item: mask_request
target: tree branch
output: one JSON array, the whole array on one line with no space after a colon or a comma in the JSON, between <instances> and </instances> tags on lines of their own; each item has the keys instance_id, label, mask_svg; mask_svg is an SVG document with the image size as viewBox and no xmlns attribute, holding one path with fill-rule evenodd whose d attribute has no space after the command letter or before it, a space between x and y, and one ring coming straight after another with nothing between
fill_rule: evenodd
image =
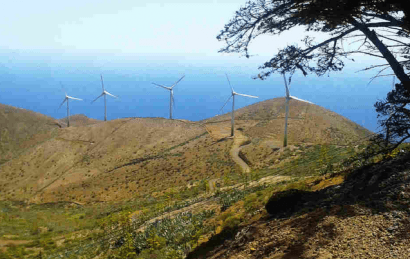
<instances>
[{"instance_id":1,"label":"tree branch","mask_svg":"<svg viewBox=\"0 0 410 259\"><path fill-rule=\"evenodd\" d=\"M380 52L389 64L395 73L397 77L404 85L408 92L410 92L410 79L408 75L406 75L403 68L388 49L387 48L379 39L374 31L370 31L368 25L364 25L360 23L353 19L350 19L350 23L364 33Z\"/></svg>"}]
</instances>

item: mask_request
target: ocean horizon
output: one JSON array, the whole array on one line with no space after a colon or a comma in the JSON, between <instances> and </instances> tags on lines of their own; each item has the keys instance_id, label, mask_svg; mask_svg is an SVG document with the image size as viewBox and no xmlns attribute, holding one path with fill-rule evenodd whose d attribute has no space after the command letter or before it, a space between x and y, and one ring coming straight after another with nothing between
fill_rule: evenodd
<instances>
[{"instance_id":1,"label":"ocean horizon","mask_svg":"<svg viewBox=\"0 0 410 259\"><path fill-rule=\"evenodd\" d=\"M106 90L119 97L118 99L107 96L107 120L129 117L169 117L169 91L153 85L155 83L170 86L185 74L185 78L174 89L175 106L173 113L173 118L197 121L212 117L221 113L220 109L230 95L230 88L224 73L228 74L231 84L236 92L258 96L258 99L239 97L235 99L235 110L257 102L279 97L284 97L285 93L283 78L280 74L274 74L265 80L251 79L259 73L257 68L261 59L246 63L247 59L230 58L227 62L212 62L212 58L202 61L198 58L186 58L181 61L178 57L142 59L116 60L107 66L107 59L96 62L76 60L50 60L43 57L18 56L0 64L0 103L35 111L57 119L66 117L65 105L59 109L66 93L71 96L83 99L85 101L70 101L70 115L83 114L90 118L104 120L104 104L103 97L91 104L102 92L100 77L102 73ZM374 73L367 72L355 73L357 69L347 66L344 71L320 77L311 74L306 77L298 73L294 74L290 86L291 95L307 100L341 115L372 131L378 131L377 114L374 107L375 102L386 97L392 86L392 77L378 78L368 84ZM231 112L231 102L223 109L224 113ZM231 62L239 59L244 65ZM3 60L7 60L7 56L3 54Z\"/></svg>"}]
</instances>

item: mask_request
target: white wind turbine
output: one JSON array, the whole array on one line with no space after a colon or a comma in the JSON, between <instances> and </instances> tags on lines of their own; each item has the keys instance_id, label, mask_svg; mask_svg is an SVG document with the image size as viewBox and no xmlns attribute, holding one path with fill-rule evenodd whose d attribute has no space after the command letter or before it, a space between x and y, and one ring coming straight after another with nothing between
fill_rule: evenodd
<instances>
[{"instance_id":1,"label":"white wind turbine","mask_svg":"<svg viewBox=\"0 0 410 259\"><path fill-rule=\"evenodd\" d=\"M231 120L231 135L233 138L234 134L234 113L235 95L236 95L253 98L258 98L257 96L253 96L244 94L242 94L235 92L233 88L230 83L230 81L227 75L228 74L225 74L227 78L229 85L231 88L231 95L222 107L221 110L222 110L232 97L232 103Z\"/></svg>"},{"instance_id":2,"label":"white wind turbine","mask_svg":"<svg viewBox=\"0 0 410 259\"><path fill-rule=\"evenodd\" d=\"M67 95L67 93L65 93L65 97L63 101L59 107L60 109L62 105L66 102L67 102L67 127L71 126L70 125L69 114L69 99L75 100L79 100L82 101L82 99L72 97Z\"/></svg>"},{"instance_id":3,"label":"white wind turbine","mask_svg":"<svg viewBox=\"0 0 410 259\"><path fill-rule=\"evenodd\" d=\"M170 119L172 119L172 112L174 101L173 93L173 89L185 76L185 75L183 76L170 87L164 86L165 85L160 85L155 83L151 83L157 86L165 89L170 91Z\"/></svg>"},{"instance_id":4,"label":"white wind turbine","mask_svg":"<svg viewBox=\"0 0 410 259\"><path fill-rule=\"evenodd\" d=\"M94 102L102 96L104 96L104 104L105 108L104 117L104 121L108 120L107 119L107 115L106 110L107 112L106 105L106 95L109 95L115 98L119 98L118 97L113 95L105 90L103 82L103 78L101 74L102 91L103 90L101 95L96 98L96 99L91 102L92 103Z\"/></svg>"},{"instance_id":5,"label":"white wind turbine","mask_svg":"<svg viewBox=\"0 0 410 259\"><path fill-rule=\"evenodd\" d=\"M286 108L285 121L284 141L284 142L283 146L286 147L287 145L287 124L289 112L289 103L290 99L294 99L300 101L312 104L314 103L301 99L300 99L294 96L291 96L290 93L289 88L291 87L288 87L286 79L285 74L283 74L283 78L284 78L286 94L285 101Z\"/></svg>"}]
</instances>

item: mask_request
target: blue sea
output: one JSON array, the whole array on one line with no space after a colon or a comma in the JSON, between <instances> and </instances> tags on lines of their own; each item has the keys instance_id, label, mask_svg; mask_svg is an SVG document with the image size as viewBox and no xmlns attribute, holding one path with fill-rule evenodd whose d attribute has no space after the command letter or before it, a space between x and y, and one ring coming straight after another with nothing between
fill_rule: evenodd
<instances>
[{"instance_id":1,"label":"blue sea","mask_svg":"<svg viewBox=\"0 0 410 259\"><path fill-rule=\"evenodd\" d=\"M104 102L102 97L91 105L91 102L102 93L100 77L102 73L106 90L120 98L116 99L107 96L107 114L108 120L127 117L169 117L169 92L152 84L155 83L170 86L181 77L186 76L174 89L175 105L174 118L196 121L220 114L220 108L230 96L230 89L225 73L229 76L231 84L236 92L259 96L259 100L242 97L236 98L235 110L262 100L285 96L283 77L276 73L264 81L251 79L260 71L256 68L266 60L261 58L250 59L234 57L219 58L195 56L191 57L179 56L131 55L133 56L108 54L100 55L93 54L73 55L61 53L38 53L15 51L2 51L0 55L0 103L31 110L56 118L66 117L65 105L59 109L65 93L71 96L83 99L85 101L70 101L70 114L83 114L89 117L102 120L104 116ZM309 101L342 115L372 131L378 131L377 114L374 107L376 101L385 98L392 86L392 77L381 77L368 84L377 71L354 73L364 66L357 64L348 64L345 70L320 77L312 74L305 77L299 73L293 75L290 91L292 95ZM230 104L223 111L230 112Z\"/></svg>"}]
</instances>

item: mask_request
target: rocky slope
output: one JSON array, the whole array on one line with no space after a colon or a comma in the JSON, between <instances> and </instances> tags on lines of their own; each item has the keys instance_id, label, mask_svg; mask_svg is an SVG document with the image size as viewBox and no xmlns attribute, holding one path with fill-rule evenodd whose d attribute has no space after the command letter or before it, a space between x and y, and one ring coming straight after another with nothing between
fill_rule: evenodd
<instances>
[{"instance_id":1,"label":"rocky slope","mask_svg":"<svg viewBox=\"0 0 410 259\"><path fill-rule=\"evenodd\" d=\"M410 258L410 154L408 153L391 160L359 169L350 174L342 184L333 186L311 193L294 190L288 190L284 192L274 194L266 206L270 214L251 224L242 226L227 238L215 236L207 243L198 248L187 257L190 258Z\"/></svg>"}]
</instances>

